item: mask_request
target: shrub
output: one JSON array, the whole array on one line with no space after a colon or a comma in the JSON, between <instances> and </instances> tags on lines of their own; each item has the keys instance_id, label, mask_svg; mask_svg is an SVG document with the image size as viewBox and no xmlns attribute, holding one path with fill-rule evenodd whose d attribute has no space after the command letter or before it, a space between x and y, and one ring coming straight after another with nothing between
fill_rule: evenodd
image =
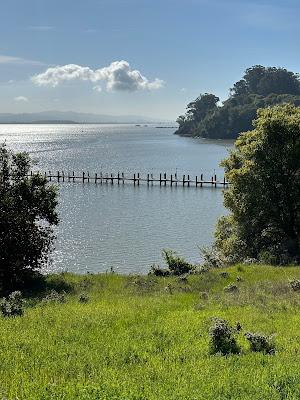
<instances>
[{"instance_id":1,"label":"shrub","mask_svg":"<svg viewBox=\"0 0 300 400\"><path fill-rule=\"evenodd\" d=\"M24 302L22 295L20 291L15 291L10 294L7 298L2 299L1 303L0 304L0 309L3 316L8 317L22 316L24 312L23 308Z\"/></svg>"},{"instance_id":2,"label":"shrub","mask_svg":"<svg viewBox=\"0 0 300 400\"><path fill-rule=\"evenodd\" d=\"M220 272L219 276L220 274L220 277L224 278L228 278L229 277L229 273L224 271L222 272Z\"/></svg>"},{"instance_id":3,"label":"shrub","mask_svg":"<svg viewBox=\"0 0 300 400\"><path fill-rule=\"evenodd\" d=\"M291 280L289 283L291 287L294 291L300 291L300 280L294 279L295 280Z\"/></svg>"},{"instance_id":4,"label":"shrub","mask_svg":"<svg viewBox=\"0 0 300 400\"><path fill-rule=\"evenodd\" d=\"M185 274L189 273L194 270L194 266L193 265L189 263L181 257L177 255L174 251L170 250L165 250L165 248L162 252L163 257L166 263L171 274L179 276Z\"/></svg>"},{"instance_id":5,"label":"shrub","mask_svg":"<svg viewBox=\"0 0 300 400\"><path fill-rule=\"evenodd\" d=\"M162 276L166 276L170 275L170 271L168 269L162 268L158 265L153 264L150 268L149 275Z\"/></svg>"},{"instance_id":6,"label":"shrub","mask_svg":"<svg viewBox=\"0 0 300 400\"><path fill-rule=\"evenodd\" d=\"M239 291L239 289L237 285L233 284L231 284L227 285L225 288L224 286L224 291L228 293L238 293Z\"/></svg>"},{"instance_id":7,"label":"shrub","mask_svg":"<svg viewBox=\"0 0 300 400\"><path fill-rule=\"evenodd\" d=\"M213 324L210 328L209 332L210 338L210 354L219 354L223 355L232 354L236 354L240 353L240 348L236 341L235 334L237 333L237 329L230 326L226 320L217 318L213 318Z\"/></svg>"},{"instance_id":8,"label":"shrub","mask_svg":"<svg viewBox=\"0 0 300 400\"><path fill-rule=\"evenodd\" d=\"M59 293L55 290L53 290L42 300L45 302L52 302L61 303L65 303L66 299L65 296L65 292L61 293Z\"/></svg>"},{"instance_id":9,"label":"shrub","mask_svg":"<svg viewBox=\"0 0 300 400\"><path fill-rule=\"evenodd\" d=\"M90 300L88 295L84 293L80 294L78 301L81 303L86 303L90 301L88 300Z\"/></svg>"},{"instance_id":10,"label":"shrub","mask_svg":"<svg viewBox=\"0 0 300 400\"><path fill-rule=\"evenodd\" d=\"M269 336L263 335L259 333L255 333L247 332L245 335L246 339L249 341L250 345L250 350L254 352L261 352L267 354L274 354L275 352L275 345L274 341L273 336Z\"/></svg>"}]
</instances>

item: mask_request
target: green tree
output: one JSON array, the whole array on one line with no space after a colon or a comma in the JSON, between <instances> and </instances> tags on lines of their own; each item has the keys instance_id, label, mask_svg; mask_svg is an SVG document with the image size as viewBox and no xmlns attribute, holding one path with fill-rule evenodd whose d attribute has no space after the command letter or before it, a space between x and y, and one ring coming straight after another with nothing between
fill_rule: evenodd
<instances>
[{"instance_id":1,"label":"green tree","mask_svg":"<svg viewBox=\"0 0 300 400\"><path fill-rule=\"evenodd\" d=\"M4 292L24 287L25 283L36 274L47 260L54 239L53 228L58 222L58 218L56 210L57 202L57 192L55 187L47 184L46 178L38 174L28 176L31 166L31 162L27 153L14 153L1 144L0 149L0 291Z\"/></svg>"},{"instance_id":2,"label":"green tree","mask_svg":"<svg viewBox=\"0 0 300 400\"><path fill-rule=\"evenodd\" d=\"M222 162L227 178L231 183L230 188L224 193L224 204L230 210L230 214L220 219L217 226L215 248L223 260L227 262L241 261L247 258L253 258L277 264L300 260L300 108L287 104L259 110L257 119L254 123L254 130L241 134L235 143L235 147L227 159Z\"/></svg>"}]
</instances>

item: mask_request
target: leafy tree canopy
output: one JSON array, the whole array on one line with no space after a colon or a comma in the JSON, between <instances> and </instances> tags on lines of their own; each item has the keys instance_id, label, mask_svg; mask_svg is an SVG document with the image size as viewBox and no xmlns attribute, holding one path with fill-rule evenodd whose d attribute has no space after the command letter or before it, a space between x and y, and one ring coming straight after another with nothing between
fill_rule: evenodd
<instances>
[{"instance_id":1,"label":"leafy tree canopy","mask_svg":"<svg viewBox=\"0 0 300 400\"><path fill-rule=\"evenodd\" d=\"M20 153L15 154L4 145L0 147L0 292L11 291L17 288L22 288L27 280L33 276L42 266L46 261L54 239L53 228L58 222L58 217L56 212L57 196L55 187L47 184L46 178L40 175L28 176L31 164L28 154Z\"/></svg>"},{"instance_id":2,"label":"leafy tree canopy","mask_svg":"<svg viewBox=\"0 0 300 400\"><path fill-rule=\"evenodd\" d=\"M201 95L194 101L188 104L186 115L178 117L179 129L175 132L181 135L205 137L210 138L236 138L240 132L246 131L252 129L252 122L256 115L257 109L277 104L288 103L300 105L300 82L299 75L282 68L266 67L260 65L256 65L246 70L242 79L235 83L231 89L229 98L220 106L218 104L219 98L211 94L207 94Z\"/></svg>"},{"instance_id":3,"label":"leafy tree canopy","mask_svg":"<svg viewBox=\"0 0 300 400\"><path fill-rule=\"evenodd\" d=\"M215 249L223 261L230 262L242 261L247 258L253 258L272 263L300 262L300 108L292 105L283 105L259 110L257 119L254 123L254 130L241 134L237 140L234 149L226 160L222 162L228 179L231 183L230 188L224 193L224 203L231 213L219 220L216 233Z\"/></svg>"}]
</instances>

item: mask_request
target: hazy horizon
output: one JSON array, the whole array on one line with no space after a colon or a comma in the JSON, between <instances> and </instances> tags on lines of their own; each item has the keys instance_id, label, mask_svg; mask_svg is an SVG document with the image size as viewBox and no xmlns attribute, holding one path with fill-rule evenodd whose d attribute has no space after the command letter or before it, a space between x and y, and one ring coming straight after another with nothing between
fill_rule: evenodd
<instances>
[{"instance_id":1,"label":"hazy horizon","mask_svg":"<svg viewBox=\"0 0 300 400\"><path fill-rule=\"evenodd\" d=\"M244 1L228 0L145 1L129 0L88 0L84 2L60 1L13 0L2 4L0 32L3 40L0 50L0 113L38 112L52 110L118 115L141 115L147 117L172 120L184 112L187 103L203 92L212 92L223 100L227 97L229 88L240 78L246 68L256 64L284 67L295 72L299 69L299 55L296 51L300 28L298 23L300 4L294 0L248 0Z\"/></svg>"}]
</instances>

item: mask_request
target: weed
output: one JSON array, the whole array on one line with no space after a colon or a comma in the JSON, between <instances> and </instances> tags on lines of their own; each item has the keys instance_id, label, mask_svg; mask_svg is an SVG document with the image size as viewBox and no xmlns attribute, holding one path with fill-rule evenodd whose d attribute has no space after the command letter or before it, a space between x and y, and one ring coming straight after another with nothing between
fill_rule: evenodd
<instances>
[{"instance_id":1,"label":"weed","mask_svg":"<svg viewBox=\"0 0 300 400\"><path fill-rule=\"evenodd\" d=\"M232 284L230 284L225 287L224 288L224 292L229 293L238 293L239 291L239 289L237 285L230 283Z\"/></svg>"},{"instance_id":2,"label":"weed","mask_svg":"<svg viewBox=\"0 0 300 400\"><path fill-rule=\"evenodd\" d=\"M170 250L165 250L165 248L162 252L163 257L170 271L170 273L177 276L189 273L193 271L194 267L193 265L189 263L181 257L177 255L174 251Z\"/></svg>"},{"instance_id":3,"label":"weed","mask_svg":"<svg viewBox=\"0 0 300 400\"><path fill-rule=\"evenodd\" d=\"M20 291L15 291L10 294L7 298L3 298L0 304L0 309L3 316L8 317L22 316L24 312L23 308L24 302L22 295Z\"/></svg>"},{"instance_id":4,"label":"weed","mask_svg":"<svg viewBox=\"0 0 300 400\"><path fill-rule=\"evenodd\" d=\"M249 341L250 345L250 350L254 352L261 352L265 354L274 354L275 352L275 345L274 341L273 336L268 336L258 333L254 333L249 332L245 333L245 338Z\"/></svg>"},{"instance_id":5,"label":"weed","mask_svg":"<svg viewBox=\"0 0 300 400\"><path fill-rule=\"evenodd\" d=\"M89 297L86 293L81 293L83 294L80 294L78 301L81 303L85 303L89 302L90 298Z\"/></svg>"},{"instance_id":6,"label":"weed","mask_svg":"<svg viewBox=\"0 0 300 400\"><path fill-rule=\"evenodd\" d=\"M44 297L43 302L48 302L61 303L65 303L66 299L65 294L65 292L61 293L59 293L55 290L52 290L49 294Z\"/></svg>"},{"instance_id":7,"label":"weed","mask_svg":"<svg viewBox=\"0 0 300 400\"><path fill-rule=\"evenodd\" d=\"M294 280L290 280L289 283L291 287L294 291L300 291L300 280L296 279L292 279Z\"/></svg>"},{"instance_id":8,"label":"weed","mask_svg":"<svg viewBox=\"0 0 300 400\"><path fill-rule=\"evenodd\" d=\"M210 328L209 332L210 338L210 354L219 354L223 355L232 354L240 354L240 348L236 341L235 334L237 333L237 329L230 326L226 320L218 318L213 318L213 324Z\"/></svg>"}]
</instances>

